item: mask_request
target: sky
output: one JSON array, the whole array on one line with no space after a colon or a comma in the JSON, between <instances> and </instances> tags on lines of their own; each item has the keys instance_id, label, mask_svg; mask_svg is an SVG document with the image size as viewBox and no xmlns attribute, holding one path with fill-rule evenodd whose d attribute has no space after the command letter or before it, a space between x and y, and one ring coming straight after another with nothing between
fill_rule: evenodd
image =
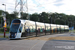
<instances>
[{"instance_id":1,"label":"sky","mask_svg":"<svg viewBox=\"0 0 75 50\"><path fill-rule=\"evenodd\" d=\"M32 14L33 13L37 13L46 12L50 12L48 13L52 12L54 13L55 12L60 13L64 13L70 15L75 15L75 0L27 0L28 4L28 13ZM3 4L6 4L6 10L7 12L12 13L14 10L15 12L15 1L17 0L0 0L0 10L5 10L5 6L1 5ZM19 6L17 9L18 12L19 8ZM26 10L24 7L24 12ZM25 1L26 0L24 0L24 1Z\"/></svg>"}]
</instances>

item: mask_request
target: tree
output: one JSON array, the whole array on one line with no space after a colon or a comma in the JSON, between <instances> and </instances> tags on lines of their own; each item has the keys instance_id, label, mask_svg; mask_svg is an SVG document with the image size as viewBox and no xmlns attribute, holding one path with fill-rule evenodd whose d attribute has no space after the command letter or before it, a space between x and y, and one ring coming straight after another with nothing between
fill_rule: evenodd
<instances>
[{"instance_id":1,"label":"tree","mask_svg":"<svg viewBox=\"0 0 75 50\"><path fill-rule=\"evenodd\" d=\"M11 14L14 14L17 19L18 17L18 12L15 11Z\"/></svg>"},{"instance_id":2,"label":"tree","mask_svg":"<svg viewBox=\"0 0 75 50\"><path fill-rule=\"evenodd\" d=\"M27 15L29 14L26 13L21 13L22 15L21 19L27 19Z\"/></svg>"},{"instance_id":3,"label":"tree","mask_svg":"<svg viewBox=\"0 0 75 50\"><path fill-rule=\"evenodd\" d=\"M38 19L38 15L39 14L35 13L31 15L30 20L34 21L38 21L39 17Z\"/></svg>"},{"instance_id":4,"label":"tree","mask_svg":"<svg viewBox=\"0 0 75 50\"><path fill-rule=\"evenodd\" d=\"M42 12L40 17L41 17L42 20L39 21L42 22L48 23L49 22L48 17L48 13L44 12Z\"/></svg>"}]
</instances>

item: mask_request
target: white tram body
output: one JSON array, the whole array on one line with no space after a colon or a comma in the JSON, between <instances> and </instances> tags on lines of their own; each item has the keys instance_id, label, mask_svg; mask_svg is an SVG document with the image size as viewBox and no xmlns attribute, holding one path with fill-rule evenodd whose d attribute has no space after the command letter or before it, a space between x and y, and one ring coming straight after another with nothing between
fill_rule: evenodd
<instances>
[{"instance_id":1,"label":"white tram body","mask_svg":"<svg viewBox=\"0 0 75 50\"><path fill-rule=\"evenodd\" d=\"M45 29L48 34L50 32L50 30L55 30L55 29L58 29L58 31L60 31L60 28L62 30L68 31L69 30L69 27L67 25L48 24L48 23L34 22L34 21L30 21L30 20L21 20L21 19L15 19L12 22L10 26L10 31L9 31L9 34L10 34L9 39L17 39L17 38L27 37L28 35L31 35L32 36L33 33L34 35L36 34L35 32L36 32L36 29L38 33L40 33L43 34ZM38 26L36 27L36 26ZM51 28L50 28L51 27ZM28 30L29 30L29 31ZM28 32L27 31L28 31ZM28 33L29 32L29 33Z\"/></svg>"}]
</instances>

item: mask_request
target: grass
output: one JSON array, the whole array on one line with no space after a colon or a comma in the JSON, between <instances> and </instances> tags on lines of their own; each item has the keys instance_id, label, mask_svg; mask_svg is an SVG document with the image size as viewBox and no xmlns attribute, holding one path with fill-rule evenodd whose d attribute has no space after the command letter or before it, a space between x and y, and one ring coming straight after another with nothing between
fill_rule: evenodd
<instances>
[{"instance_id":1,"label":"grass","mask_svg":"<svg viewBox=\"0 0 75 50\"><path fill-rule=\"evenodd\" d=\"M0 32L0 34L4 34L4 32ZM6 34L9 34L9 32L6 32Z\"/></svg>"},{"instance_id":2,"label":"grass","mask_svg":"<svg viewBox=\"0 0 75 50\"><path fill-rule=\"evenodd\" d=\"M3 37L5 36L1 36L0 34L0 38L5 38ZM5 37L6 38L8 38L8 36Z\"/></svg>"},{"instance_id":3,"label":"grass","mask_svg":"<svg viewBox=\"0 0 75 50\"><path fill-rule=\"evenodd\" d=\"M0 34L3 33L4 33L4 28L2 28L4 27L0 28ZM7 29L6 33L9 33L10 27L6 27Z\"/></svg>"},{"instance_id":4,"label":"grass","mask_svg":"<svg viewBox=\"0 0 75 50\"><path fill-rule=\"evenodd\" d=\"M75 33L75 30L69 30L69 32L71 32Z\"/></svg>"}]
</instances>

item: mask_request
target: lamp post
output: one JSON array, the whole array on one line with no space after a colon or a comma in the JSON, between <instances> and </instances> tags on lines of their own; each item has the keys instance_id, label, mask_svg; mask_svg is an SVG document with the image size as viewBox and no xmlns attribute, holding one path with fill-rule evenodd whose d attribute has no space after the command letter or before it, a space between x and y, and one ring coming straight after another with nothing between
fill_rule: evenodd
<instances>
[{"instance_id":1,"label":"lamp post","mask_svg":"<svg viewBox=\"0 0 75 50\"><path fill-rule=\"evenodd\" d=\"M4 12L4 17L3 15L4 21L4 25L5 23L4 30L4 37L5 39L5 34L6 22L6 14ZM6 13L6 4L2 4L4 7L5 5L5 11Z\"/></svg>"},{"instance_id":2,"label":"lamp post","mask_svg":"<svg viewBox=\"0 0 75 50\"><path fill-rule=\"evenodd\" d=\"M6 10L6 4L1 4L5 6L5 12Z\"/></svg>"}]
</instances>

